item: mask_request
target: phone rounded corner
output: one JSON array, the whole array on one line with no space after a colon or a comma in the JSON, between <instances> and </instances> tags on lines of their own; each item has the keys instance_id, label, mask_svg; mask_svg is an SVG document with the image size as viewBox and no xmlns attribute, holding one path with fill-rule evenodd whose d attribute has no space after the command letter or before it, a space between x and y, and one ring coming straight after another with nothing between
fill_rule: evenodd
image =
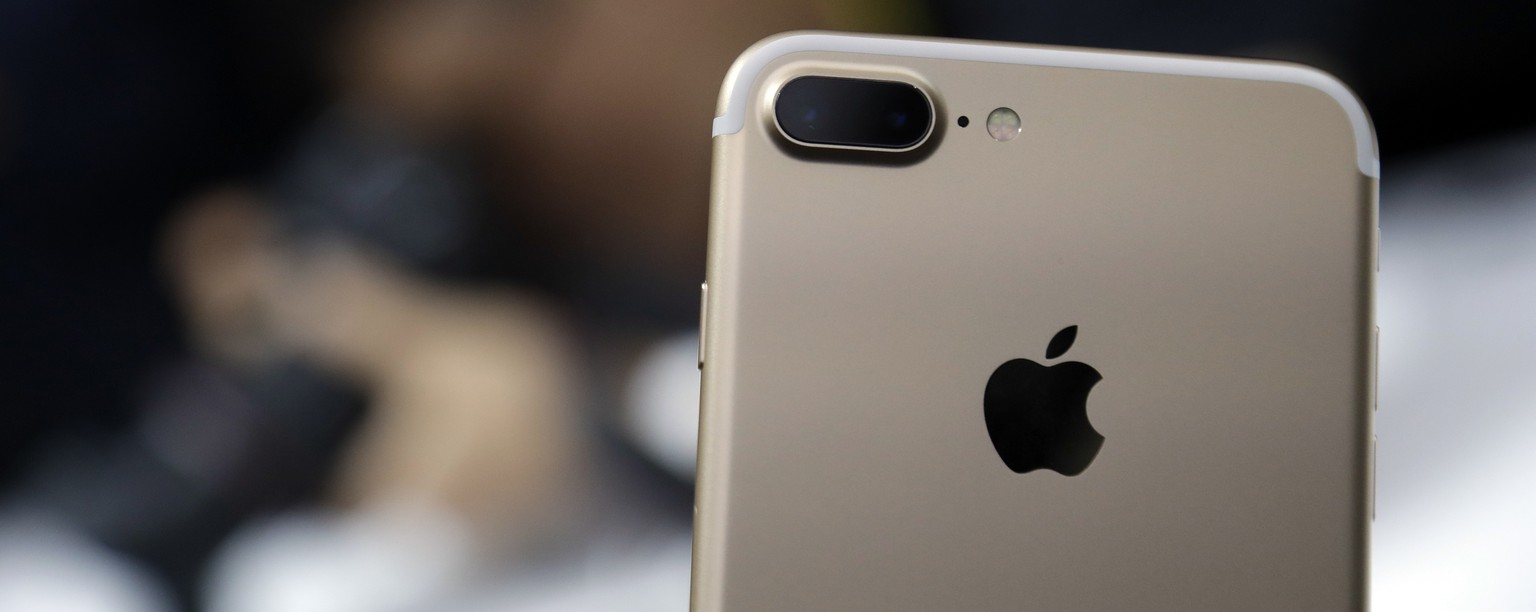
<instances>
[{"instance_id":1,"label":"phone rounded corner","mask_svg":"<svg viewBox=\"0 0 1536 612\"><path fill-rule=\"evenodd\" d=\"M1326 95L1336 103L1345 114L1353 130L1359 171L1367 177L1380 180L1379 146L1375 129L1369 113L1360 97L1343 81L1331 73L1316 67L1300 63L1280 62L1272 65L1276 70L1273 80L1281 81L1303 86L1316 90Z\"/></svg>"},{"instance_id":2,"label":"phone rounded corner","mask_svg":"<svg viewBox=\"0 0 1536 612\"><path fill-rule=\"evenodd\" d=\"M820 49L819 43L832 36L848 36L831 32L811 30L796 30L771 35L762 39L745 49L734 61L724 77L718 98L715 116L712 125L712 137L733 134L740 131L744 125L749 93L752 85L767 65L784 56L792 53Z\"/></svg>"}]
</instances>

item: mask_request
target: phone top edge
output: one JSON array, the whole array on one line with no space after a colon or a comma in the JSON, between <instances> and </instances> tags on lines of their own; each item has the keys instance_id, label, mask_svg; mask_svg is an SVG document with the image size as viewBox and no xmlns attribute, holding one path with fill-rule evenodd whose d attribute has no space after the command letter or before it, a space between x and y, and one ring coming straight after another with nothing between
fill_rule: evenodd
<instances>
[{"instance_id":1,"label":"phone top edge","mask_svg":"<svg viewBox=\"0 0 1536 612\"><path fill-rule=\"evenodd\" d=\"M833 52L1088 69L1291 83L1316 89L1332 98L1344 111L1353 129L1359 171L1367 177L1380 178L1380 166L1374 130L1364 106L1350 89L1337 78L1321 70L1297 64L1264 61L1209 59L1194 57L1124 53L1055 47L1040 47L1001 43L974 44L933 38L870 36L822 32L793 32L766 38L743 52L727 73L720 95L720 114L713 119L713 137L740 132L745 123L750 86L766 66L782 56L803 52Z\"/></svg>"}]
</instances>

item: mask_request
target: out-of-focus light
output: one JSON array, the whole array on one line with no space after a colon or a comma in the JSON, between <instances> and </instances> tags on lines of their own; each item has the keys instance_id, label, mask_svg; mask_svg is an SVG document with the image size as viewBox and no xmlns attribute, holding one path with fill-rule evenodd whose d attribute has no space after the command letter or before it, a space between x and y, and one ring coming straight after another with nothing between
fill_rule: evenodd
<instances>
[{"instance_id":1,"label":"out-of-focus light","mask_svg":"<svg viewBox=\"0 0 1536 612\"><path fill-rule=\"evenodd\" d=\"M34 612L167 612L174 609L167 594L145 571L119 556L61 525L41 518L25 516L0 516L0 610Z\"/></svg>"}]
</instances>

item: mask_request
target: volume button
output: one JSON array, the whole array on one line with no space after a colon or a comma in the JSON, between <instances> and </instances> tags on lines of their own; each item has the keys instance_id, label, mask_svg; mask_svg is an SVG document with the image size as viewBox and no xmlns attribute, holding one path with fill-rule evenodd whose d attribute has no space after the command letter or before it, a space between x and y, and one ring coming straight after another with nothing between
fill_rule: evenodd
<instances>
[{"instance_id":1,"label":"volume button","mask_svg":"<svg viewBox=\"0 0 1536 612\"><path fill-rule=\"evenodd\" d=\"M697 355L698 359L698 367L701 371L704 366L704 353L706 344L707 332L707 323L708 283L701 283L699 315L699 335L698 351Z\"/></svg>"},{"instance_id":2,"label":"volume button","mask_svg":"<svg viewBox=\"0 0 1536 612\"><path fill-rule=\"evenodd\" d=\"M1377 438L1374 434L1371 441L1370 456L1370 498L1369 502L1371 520L1374 521L1376 514L1377 463L1377 450L1378 442Z\"/></svg>"},{"instance_id":3,"label":"volume button","mask_svg":"<svg viewBox=\"0 0 1536 612\"><path fill-rule=\"evenodd\" d=\"M1379 383L1380 375L1380 335L1379 326L1376 326L1373 331L1373 342L1372 367L1373 411L1379 410L1379 401L1380 387Z\"/></svg>"}]
</instances>

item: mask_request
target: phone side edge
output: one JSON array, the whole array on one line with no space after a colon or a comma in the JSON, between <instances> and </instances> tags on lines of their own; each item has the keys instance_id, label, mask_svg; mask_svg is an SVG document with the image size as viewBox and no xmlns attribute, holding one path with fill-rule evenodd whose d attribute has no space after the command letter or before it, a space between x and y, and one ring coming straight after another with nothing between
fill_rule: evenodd
<instances>
[{"instance_id":1,"label":"phone side edge","mask_svg":"<svg viewBox=\"0 0 1536 612\"><path fill-rule=\"evenodd\" d=\"M705 283L707 288L701 321L701 366L700 412L695 489L690 605L692 612L713 612L722 609L725 577L723 570L729 491L731 416L734 381L727 349L734 344L735 287L733 282L739 256L739 190L740 158L734 154L739 134L713 137L711 189Z\"/></svg>"}]
</instances>

